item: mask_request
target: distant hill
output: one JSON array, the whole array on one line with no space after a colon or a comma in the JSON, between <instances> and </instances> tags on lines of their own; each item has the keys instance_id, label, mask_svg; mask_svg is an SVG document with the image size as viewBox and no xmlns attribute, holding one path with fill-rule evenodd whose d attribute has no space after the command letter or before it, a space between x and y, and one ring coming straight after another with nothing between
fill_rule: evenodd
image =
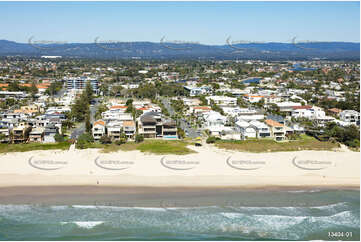
<instances>
[{"instance_id":1,"label":"distant hill","mask_svg":"<svg viewBox=\"0 0 361 242\"><path fill-rule=\"evenodd\" d=\"M360 60L360 44L348 42L330 42L300 43L296 44L288 43L247 43L224 45L181 44L167 43L139 42L109 43L81 43L47 44L21 43L6 40L0 40L0 56L17 56L37 57L50 55L74 58L86 58L107 59L120 58L163 59L250 59L273 60L308 60L317 59L340 60Z\"/></svg>"}]
</instances>

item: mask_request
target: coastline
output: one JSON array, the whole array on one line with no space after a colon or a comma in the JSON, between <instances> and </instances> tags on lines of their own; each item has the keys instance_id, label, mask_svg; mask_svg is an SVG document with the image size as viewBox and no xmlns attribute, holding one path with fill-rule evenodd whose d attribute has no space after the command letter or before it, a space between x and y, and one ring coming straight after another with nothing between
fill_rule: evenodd
<instances>
[{"instance_id":1,"label":"coastline","mask_svg":"<svg viewBox=\"0 0 361 242\"><path fill-rule=\"evenodd\" d=\"M224 205L233 205L237 202L246 202L248 195L255 196L261 196L261 194L289 194L295 196L301 196L304 194L308 194L328 192L332 191L337 192L360 192L359 187L333 187L329 186L317 187L291 187L287 186L281 187L272 187L268 186L262 187L200 187L125 187L103 186L24 186L20 187L4 187L0 188L0 205L12 204L53 205L78 205L101 206L134 207L190 207ZM275 202L276 198L270 199L270 203ZM325 202L319 201L315 201L316 204Z\"/></svg>"},{"instance_id":2,"label":"coastline","mask_svg":"<svg viewBox=\"0 0 361 242\"><path fill-rule=\"evenodd\" d=\"M47 186L54 187L89 186L102 187L133 188L146 187L150 189L163 188L180 188L185 189L192 188L196 189L219 188L254 189L310 189L314 188L337 189L341 188L350 189L360 189L360 153L349 151L306 151L286 152L256 153L238 152L218 149L214 147L207 146L193 148L197 153L186 155L154 155L142 153L138 151L120 151L112 153L102 153L96 149L69 151L37 151L0 154L0 189L14 187L40 187Z\"/></svg>"}]
</instances>

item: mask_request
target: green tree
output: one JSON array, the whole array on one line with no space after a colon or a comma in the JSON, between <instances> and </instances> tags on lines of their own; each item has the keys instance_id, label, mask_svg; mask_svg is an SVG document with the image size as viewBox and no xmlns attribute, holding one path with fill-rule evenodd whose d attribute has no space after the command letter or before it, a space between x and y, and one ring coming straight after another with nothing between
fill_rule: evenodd
<instances>
[{"instance_id":1,"label":"green tree","mask_svg":"<svg viewBox=\"0 0 361 242\"><path fill-rule=\"evenodd\" d=\"M85 124L86 132L90 133L92 129L92 126L90 120L90 116L88 112L85 117Z\"/></svg>"}]
</instances>

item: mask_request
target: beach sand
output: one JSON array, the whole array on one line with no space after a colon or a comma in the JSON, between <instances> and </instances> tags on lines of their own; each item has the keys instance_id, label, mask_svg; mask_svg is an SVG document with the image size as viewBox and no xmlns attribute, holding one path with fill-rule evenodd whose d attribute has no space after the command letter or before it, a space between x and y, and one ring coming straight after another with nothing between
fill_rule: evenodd
<instances>
[{"instance_id":1,"label":"beach sand","mask_svg":"<svg viewBox=\"0 0 361 242\"><path fill-rule=\"evenodd\" d=\"M56 151L52 150L10 153L0 155L0 187L47 186L102 186L125 187L183 187L194 188L225 187L250 188L285 187L348 187L359 188L360 170L360 153L349 151L309 151L262 153L255 153L237 152L218 149L209 145L201 147L190 147L198 153L180 156L172 155L157 155L145 154L138 151L120 151L112 153L102 153L96 149L68 151Z\"/></svg>"}]
</instances>

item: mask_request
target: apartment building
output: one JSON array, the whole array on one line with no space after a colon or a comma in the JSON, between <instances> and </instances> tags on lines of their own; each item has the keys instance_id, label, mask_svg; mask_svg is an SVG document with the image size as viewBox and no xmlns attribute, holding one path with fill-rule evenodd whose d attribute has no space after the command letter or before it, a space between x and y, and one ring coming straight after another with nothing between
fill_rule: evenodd
<instances>
[{"instance_id":1,"label":"apartment building","mask_svg":"<svg viewBox=\"0 0 361 242\"><path fill-rule=\"evenodd\" d=\"M97 93L99 92L99 83L97 79L95 79L84 77L79 77L77 78L70 78L66 80L66 85L67 89L69 92L74 91L72 92L77 92L81 91L85 89L88 82L90 82L91 85L94 92Z\"/></svg>"}]
</instances>

